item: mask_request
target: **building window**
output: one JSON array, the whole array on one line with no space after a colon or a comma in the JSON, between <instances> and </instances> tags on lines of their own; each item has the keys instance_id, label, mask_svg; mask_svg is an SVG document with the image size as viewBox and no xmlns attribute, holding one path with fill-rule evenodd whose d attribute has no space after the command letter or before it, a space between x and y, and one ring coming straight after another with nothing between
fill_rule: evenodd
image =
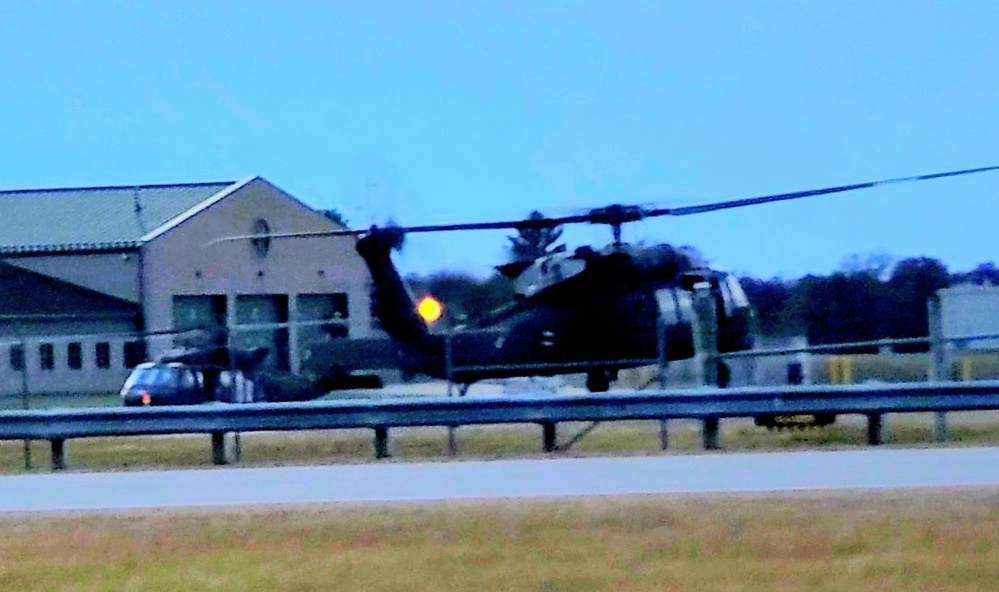
<instances>
[{"instance_id":1,"label":"building window","mask_svg":"<svg viewBox=\"0 0 999 592\"><path fill-rule=\"evenodd\" d=\"M14 370L19 372L25 370L25 351L23 345L13 345L10 350L10 367Z\"/></svg>"},{"instance_id":2,"label":"building window","mask_svg":"<svg viewBox=\"0 0 999 592\"><path fill-rule=\"evenodd\" d=\"M144 341L133 341L124 343L123 351L125 367L130 369L135 367L146 360L146 345Z\"/></svg>"},{"instance_id":3,"label":"building window","mask_svg":"<svg viewBox=\"0 0 999 592\"><path fill-rule=\"evenodd\" d=\"M50 343L43 343L39 345L40 369L46 371L53 371L55 366L54 345Z\"/></svg>"},{"instance_id":4,"label":"building window","mask_svg":"<svg viewBox=\"0 0 999 592\"><path fill-rule=\"evenodd\" d=\"M110 344L107 342L100 342L96 344L95 351L95 360L97 368L105 369L110 368L111 363L110 356Z\"/></svg>"},{"instance_id":5,"label":"building window","mask_svg":"<svg viewBox=\"0 0 999 592\"><path fill-rule=\"evenodd\" d=\"M325 334L331 337L347 337L349 333L349 316L348 297L346 293L333 293L331 294L302 294L297 297L297 308L298 316L297 320L305 323L299 330L300 338L316 339ZM317 322L325 323L320 326Z\"/></svg>"},{"instance_id":6,"label":"building window","mask_svg":"<svg viewBox=\"0 0 999 592\"><path fill-rule=\"evenodd\" d=\"M345 319L349 318L348 294L344 293L334 293L332 296L335 313L335 318L341 319Z\"/></svg>"},{"instance_id":7,"label":"building window","mask_svg":"<svg viewBox=\"0 0 999 592\"><path fill-rule=\"evenodd\" d=\"M260 368L264 369L286 371L290 368L289 333L288 328L236 327L231 335L238 347L249 348L264 348L270 351ZM257 325L284 324L289 322L289 303L287 294L263 294L259 295L237 295L235 303L235 318L237 325Z\"/></svg>"},{"instance_id":8,"label":"building window","mask_svg":"<svg viewBox=\"0 0 999 592\"><path fill-rule=\"evenodd\" d=\"M67 351L67 363L69 368L75 370L80 370L82 367L82 361L83 357L82 352L82 344L78 342L72 342L68 344Z\"/></svg>"}]
</instances>

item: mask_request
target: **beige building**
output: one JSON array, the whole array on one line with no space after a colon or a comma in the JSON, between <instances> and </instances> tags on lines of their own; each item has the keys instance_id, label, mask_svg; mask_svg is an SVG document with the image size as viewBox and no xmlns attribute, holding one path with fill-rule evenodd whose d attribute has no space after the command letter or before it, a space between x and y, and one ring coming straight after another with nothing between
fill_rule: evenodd
<instances>
[{"instance_id":1,"label":"beige building","mask_svg":"<svg viewBox=\"0 0 999 592\"><path fill-rule=\"evenodd\" d=\"M32 392L117 389L130 367L173 345L173 335L137 338L136 332L164 332L195 327L237 327L232 336L242 344L268 347L267 366L297 372L312 343L341 336L366 337L371 335L370 278L351 237L268 238L274 233L330 231L341 227L323 212L314 210L260 177L239 182L11 191L0 191L0 395L24 389L22 368L26 368ZM292 326L277 329L269 325L286 323ZM219 238L264 236L223 241ZM326 321L322 327L302 322Z\"/></svg>"}]
</instances>

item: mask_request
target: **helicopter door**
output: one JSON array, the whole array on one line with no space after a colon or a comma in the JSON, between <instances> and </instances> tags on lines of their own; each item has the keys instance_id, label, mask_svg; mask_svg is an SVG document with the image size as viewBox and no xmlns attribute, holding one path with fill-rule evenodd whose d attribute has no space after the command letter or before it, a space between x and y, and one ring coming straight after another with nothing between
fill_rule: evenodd
<instances>
[{"instance_id":1,"label":"helicopter door","mask_svg":"<svg viewBox=\"0 0 999 592\"><path fill-rule=\"evenodd\" d=\"M677 289L673 291L677 300L679 323L675 331L671 332L668 350L668 357L674 357L680 359L691 357L695 354L694 347L693 328L696 322L696 313L691 293L681 289Z\"/></svg>"},{"instance_id":2,"label":"helicopter door","mask_svg":"<svg viewBox=\"0 0 999 592\"><path fill-rule=\"evenodd\" d=\"M662 321L666 330L666 348L667 358L674 360L693 356L693 347L692 326L695 316L691 295L683 289L661 289L656 291L656 297Z\"/></svg>"},{"instance_id":3,"label":"helicopter door","mask_svg":"<svg viewBox=\"0 0 999 592\"><path fill-rule=\"evenodd\" d=\"M715 289L716 301L720 295L720 305L718 312L726 317L731 317L734 311L733 298L728 285L724 280L715 280L711 283Z\"/></svg>"}]
</instances>

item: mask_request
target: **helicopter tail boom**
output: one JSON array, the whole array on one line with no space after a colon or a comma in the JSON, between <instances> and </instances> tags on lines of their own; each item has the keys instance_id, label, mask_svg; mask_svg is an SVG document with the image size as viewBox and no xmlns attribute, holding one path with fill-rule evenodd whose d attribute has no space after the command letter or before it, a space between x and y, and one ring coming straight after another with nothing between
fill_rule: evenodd
<instances>
[{"instance_id":1,"label":"helicopter tail boom","mask_svg":"<svg viewBox=\"0 0 999 592\"><path fill-rule=\"evenodd\" d=\"M374 283L373 304L373 311L388 334L400 342L408 344L423 343L429 336L429 331L423 320L418 314L416 305L413 298L391 260L391 250L399 246L401 235L392 228L372 230L357 242L356 250L366 263Z\"/></svg>"}]
</instances>

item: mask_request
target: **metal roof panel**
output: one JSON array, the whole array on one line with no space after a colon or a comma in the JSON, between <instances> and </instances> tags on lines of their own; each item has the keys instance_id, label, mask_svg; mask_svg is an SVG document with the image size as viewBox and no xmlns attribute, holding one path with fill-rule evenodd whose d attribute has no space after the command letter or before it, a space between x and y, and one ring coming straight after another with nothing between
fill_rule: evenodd
<instances>
[{"instance_id":1,"label":"metal roof panel","mask_svg":"<svg viewBox=\"0 0 999 592\"><path fill-rule=\"evenodd\" d=\"M137 247L146 233L162 225L230 186L233 182L206 183L22 190L0 191L0 254L58 252L89 250L107 250Z\"/></svg>"}]
</instances>

